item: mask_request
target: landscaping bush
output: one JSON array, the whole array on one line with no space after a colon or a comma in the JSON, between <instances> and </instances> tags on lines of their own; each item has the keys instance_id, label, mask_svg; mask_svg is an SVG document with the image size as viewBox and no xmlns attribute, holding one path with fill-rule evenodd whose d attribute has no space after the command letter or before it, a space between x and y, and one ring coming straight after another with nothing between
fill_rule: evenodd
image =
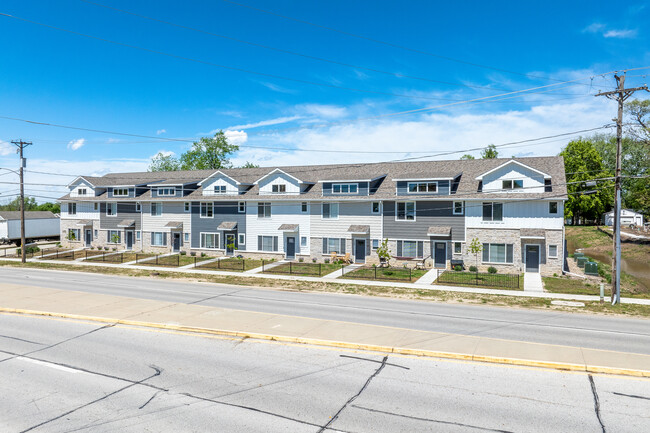
<instances>
[{"instance_id":1,"label":"landscaping bush","mask_svg":"<svg viewBox=\"0 0 650 433\"><path fill-rule=\"evenodd\" d=\"M458 272L462 271L462 266L460 265L455 265L453 269L453 270Z\"/></svg>"},{"instance_id":2,"label":"landscaping bush","mask_svg":"<svg viewBox=\"0 0 650 433\"><path fill-rule=\"evenodd\" d=\"M472 265L472 266L469 267L469 271L472 272L477 272L477 267Z\"/></svg>"},{"instance_id":3,"label":"landscaping bush","mask_svg":"<svg viewBox=\"0 0 650 433\"><path fill-rule=\"evenodd\" d=\"M113 249L112 247L112 251L115 251L113 252L117 251L117 249L115 246Z\"/></svg>"},{"instance_id":4,"label":"landscaping bush","mask_svg":"<svg viewBox=\"0 0 650 433\"><path fill-rule=\"evenodd\" d=\"M196 252L190 252L190 254L193 258L194 257L196 256Z\"/></svg>"},{"instance_id":5,"label":"landscaping bush","mask_svg":"<svg viewBox=\"0 0 650 433\"><path fill-rule=\"evenodd\" d=\"M61 243L59 242L57 242L56 245L57 248L61 248Z\"/></svg>"},{"instance_id":6,"label":"landscaping bush","mask_svg":"<svg viewBox=\"0 0 650 433\"><path fill-rule=\"evenodd\" d=\"M180 255L183 256L185 256L187 253L184 251L180 251Z\"/></svg>"},{"instance_id":7,"label":"landscaping bush","mask_svg":"<svg viewBox=\"0 0 650 433\"><path fill-rule=\"evenodd\" d=\"M201 253L201 257L206 257L206 253L202 252Z\"/></svg>"},{"instance_id":8,"label":"landscaping bush","mask_svg":"<svg viewBox=\"0 0 650 433\"><path fill-rule=\"evenodd\" d=\"M315 263L317 262L317 259L316 258L312 258L312 262Z\"/></svg>"},{"instance_id":9,"label":"landscaping bush","mask_svg":"<svg viewBox=\"0 0 650 433\"><path fill-rule=\"evenodd\" d=\"M497 273L497 269L495 267L491 266L488 269L488 273L492 274L496 274Z\"/></svg>"},{"instance_id":10,"label":"landscaping bush","mask_svg":"<svg viewBox=\"0 0 650 433\"><path fill-rule=\"evenodd\" d=\"M330 263L330 259L328 258L327 257L324 261L324 263L329 264Z\"/></svg>"}]
</instances>

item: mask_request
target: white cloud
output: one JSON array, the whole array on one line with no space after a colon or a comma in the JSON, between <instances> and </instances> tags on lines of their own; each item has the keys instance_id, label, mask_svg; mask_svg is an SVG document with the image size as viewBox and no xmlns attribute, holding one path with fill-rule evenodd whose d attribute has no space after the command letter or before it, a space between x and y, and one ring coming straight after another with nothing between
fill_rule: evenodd
<instances>
[{"instance_id":1,"label":"white cloud","mask_svg":"<svg viewBox=\"0 0 650 433\"><path fill-rule=\"evenodd\" d=\"M602 35L606 38L632 38L636 36L637 32L637 30L628 29L625 29L621 30L611 30L607 31Z\"/></svg>"},{"instance_id":2,"label":"white cloud","mask_svg":"<svg viewBox=\"0 0 650 433\"><path fill-rule=\"evenodd\" d=\"M121 142L121 140L116 138L111 138L113 137L109 138L108 137L107 142L108 144L112 144Z\"/></svg>"},{"instance_id":3,"label":"white cloud","mask_svg":"<svg viewBox=\"0 0 650 433\"><path fill-rule=\"evenodd\" d=\"M254 123L243 124L239 125L231 126L225 129L231 130L242 129L250 129L259 127L266 126L281 124L290 122L296 120L301 119L301 116L284 116L286 117L281 117L262 121ZM210 133L215 133L219 130L214 130Z\"/></svg>"},{"instance_id":4,"label":"white cloud","mask_svg":"<svg viewBox=\"0 0 650 433\"><path fill-rule=\"evenodd\" d=\"M232 145L241 145L245 144L248 140L248 136L246 132L242 130L239 131L235 130L225 130L224 134L228 141Z\"/></svg>"},{"instance_id":5,"label":"white cloud","mask_svg":"<svg viewBox=\"0 0 650 433\"><path fill-rule=\"evenodd\" d=\"M160 129L156 131L156 134L159 135L163 134L167 132L166 129Z\"/></svg>"},{"instance_id":6,"label":"white cloud","mask_svg":"<svg viewBox=\"0 0 650 433\"><path fill-rule=\"evenodd\" d=\"M598 22L594 22L583 29L583 33L597 34L601 35L605 38L632 38L636 37L637 33L637 29L608 29L609 26Z\"/></svg>"},{"instance_id":7,"label":"white cloud","mask_svg":"<svg viewBox=\"0 0 650 433\"><path fill-rule=\"evenodd\" d=\"M606 27L603 23L594 22L588 26L583 29L583 32L588 33L598 33L605 29Z\"/></svg>"},{"instance_id":8,"label":"white cloud","mask_svg":"<svg viewBox=\"0 0 650 433\"><path fill-rule=\"evenodd\" d=\"M75 151L79 149L84 146L85 142L85 138L81 138L79 139L70 141L67 145L67 148L72 150Z\"/></svg>"},{"instance_id":9,"label":"white cloud","mask_svg":"<svg viewBox=\"0 0 650 433\"><path fill-rule=\"evenodd\" d=\"M0 140L0 156L5 156L15 152L15 149L10 143Z\"/></svg>"},{"instance_id":10,"label":"white cloud","mask_svg":"<svg viewBox=\"0 0 650 433\"><path fill-rule=\"evenodd\" d=\"M326 118L330 119L335 118L339 118L343 117L348 114L347 108L333 105L317 104L303 104L296 107L299 111L302 111L309 115L316 116L320 118Z\"/></svg>"}]
</instances>

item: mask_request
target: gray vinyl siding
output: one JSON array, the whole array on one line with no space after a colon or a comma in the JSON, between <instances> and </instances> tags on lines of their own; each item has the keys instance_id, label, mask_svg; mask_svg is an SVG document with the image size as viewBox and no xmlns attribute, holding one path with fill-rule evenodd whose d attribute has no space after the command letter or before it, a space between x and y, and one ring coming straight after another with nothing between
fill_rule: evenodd
<instances>
[{"instance_id":1,"label":"gray vinyl siding","mask_svg":"<svg viewBox=\"0 0 650 433\"><path fill-rule=\"evenodd\" d=\"M323 182L322 192L323 196L367 196L369 189L368 182ZM355 194L343 193L345 194L334 194L332 191L332 186L334 183L339 184L347 183L352 184L358 184L358 192Z\"/></svg>"},{"instance_id":2,"label":"gray vinyl siding","mask_svg":"<svg viewBox=\"0 0 650 433\"><path fill-rule=\"evenodd\" d=\"M395 210L396 206L394 201L385 201L383 205L384 237L391 239L416 240L428 240L428 228L432 226L450 226L452 234L451 237L452 241L464 241L465 233L465 215L453 215L453 201L416 201L416 217L415 221L395 221Z\"/></svg>"},{"instance_id":3,"label":"gray vinyl siding","mask_svg":"<svg viewBox=\"0 0 650 433\"><path fill-rule=\"evenodd\" d=\"M128 198L134 198L135 196L135 188L133 187L129 187L128 189ZM113 198L113 187L109 187L107 192L108 198ZM121 196L119 197L116 198L127 198L127 197ZM120 189L122 188L118 188L116 189Z\"/></svg>"},{"instance_id":4,"label":"gray vinyl siding","mask_svg":"<svg viewBox=\"0 0 650 433\"><path fill-rule=\"evenodd\" d=\"M141 221L140 212L136 212L136 203L117 203L117 216L106 216L106 203L102 202L100 205L100 229L121 230L125 229L117 226L118 224L124 220L131 219L135 221L135 230L141 230Z\"/></svg>"},{"instance_id":5,"label":"gray vinyl siding","mask_svg":"<svg viewBox=\"0 0 650 433\"><path fill-rule=\"evenodd\" d=\"M438 184L436 193L418 193L413 195L430 195L434 196L441 195L450 195L450 182L447 180L442 180L437 182ZM408 181L397 181L397 196L406 196L410 195L408 192ZM421 182L427 182L426 180Z\"/></svg>"},{"instance_id":6,"label":"gray vinyl siding","mask_svg":"<svg viewBox=\"0 0 650 433\"><path fill-rule=\"evenodd\" d=\"M238 202L220 201L215 201L214 212L213 218L201 218L200 213L200 202L191 202L191 248L200 248L200 232L219 233L219 248L225 249L225 234L230 233L235 234L235 242L238 246L238 233L246 234L246 213L238 213ZM217 230L217 228L224 221L237 221L237 229L229 231ZM246 240L247 244L253 241L246 236ZM245 246L240 247L243 251Z\"/></svg>"}]
</instances>

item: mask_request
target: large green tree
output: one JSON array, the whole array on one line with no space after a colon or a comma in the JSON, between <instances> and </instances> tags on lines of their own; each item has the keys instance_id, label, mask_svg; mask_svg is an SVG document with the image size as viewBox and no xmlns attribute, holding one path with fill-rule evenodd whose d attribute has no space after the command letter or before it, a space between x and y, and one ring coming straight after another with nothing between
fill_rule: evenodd
<instances>
[{"instance_id":1,"label":"large green tree","mask_svg":"<svg viewBox=\"0 0 650 433\"><path fill-rule=\"evenodd\" d=\"M153 157L150 164L148 169L150 172L165 171L173 171L180 170L180 163L178 159L172 154L160 152L155 156Z\"/></svg>"},{"instance_id":2,"label":"large green tree","mask_svg":"<svg viewBox=\"0 0 650 433\"><path fill-rule=\"evenodd\" d=\"M60 204L47 202L39 205L34 197L25 197L25 211L50 211L54 213L60 213ZM0 205L0 210L5 211L20 211L20 197L16 197L16 198L4 204Z\"/></svg>"},{"instance_id":3,"label":"large green tree","mask_svg":"<svg viewBox=\"0 0 650 433\"><path fill-rule=\"evenodd\" d=\"M496 146L493 144L488 145L482 152L481 150L481 158L484 159L494 159L498 157L498 151L496 150Z\"/></svg>"},{"instance_id":4,"label":"large green tree","mask_svg":"<svg viewBox=\"0 0 650 433\"><path fill-rule=\"evenodd\" d=\"M601 156L593 142L589 140L578 139L570 142L560 154L564 159L568 196L568 200L565 206L565 217L571 219L573 224L577 224L586 220L599 221L603 213L610 208L613 201L613 181L601 181L596 179L611 177L612 173L607 168ZM589 185L590 182L595 182L595 185Z\"/></svg>"},{"instance_id":5,"label":"large green tree","mask_svg":"<svg viewBox=\"0 0 650 433\"><path fill-rule=\"evenodd\" d=\"M625 104L625 111L628 117L631 122L628 124L627 131L630 136L636 140L644 143L645 145L650 146L650 99L642 100L635 99Z\"/></svg>"}]
</instances>

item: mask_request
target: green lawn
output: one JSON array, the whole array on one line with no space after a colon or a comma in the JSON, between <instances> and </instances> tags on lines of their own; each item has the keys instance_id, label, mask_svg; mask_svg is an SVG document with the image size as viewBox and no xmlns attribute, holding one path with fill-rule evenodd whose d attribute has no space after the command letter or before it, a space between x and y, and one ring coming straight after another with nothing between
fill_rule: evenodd
<instances>
[{"instance_id":1,"label":"green lawn","mask_svg":"<svg viewBox=\"0 0 650 433\"><path fill-rule=\"evenodd\" d=\"M498 274L491 274L466 272L446 271L433 284L440 285L458 285L488 288L514 290L523 290L523 277L518 275Z\"/></svg>"},{"instance_id":2,"label":"green lawn","mask_svg":"<svg viewBox=\"0 0 650 433\"><path fill-rule=\"evenodd\" d=\"M329 263L311 263L291 262L291 266L288 262L264 271L265 273L276 274L287 274L305 276L324 276L337 270L341 270L342 265Z\"/></svg>"},{"instance_id":3,"label":"green lawn","mask_svg":"<svg viewBox=\"0 0 650 433\"><path fill-rule=\"evenodd\" d=\"M198 265L202 269L216 270L240 272L257 268L262 266L262 259L239 258L233 257L205 264L206 265ZM212 257L206 257L206 259L212 259Z\"/></svg>"},{"instance_id":4,"label":"green lawn","mask_svg":"<svg viewBox=\"0 0 650 433\"><path fill-rule=\"evenodd\" d=\"M365 266L345 274L342 278L364 279L371 280L378 279L376 280L396 281L413 282L422 277L428 271L426 270L405 268L401 267L387 267L389 268Z\"/></svg>"},{"instance_id":5,"label":"green lawn","mask_svg":"<svg viewBox=\"0 0 650 433\"><path fill-rule=\"evenodd\" d=\"M94 257L90 257L91 250L89 252L89 258L86 260L90 262L121 263L125 263L137 260L136 259L136 253L139 258L144 258L145 255L140 253L130 252L132 251L126 252L102 251L95 251L96 255ZM104 256L101 255L105 252ZM147 256L153 256L151 255L146 255Z\"/></svg>"}]
</instances>

